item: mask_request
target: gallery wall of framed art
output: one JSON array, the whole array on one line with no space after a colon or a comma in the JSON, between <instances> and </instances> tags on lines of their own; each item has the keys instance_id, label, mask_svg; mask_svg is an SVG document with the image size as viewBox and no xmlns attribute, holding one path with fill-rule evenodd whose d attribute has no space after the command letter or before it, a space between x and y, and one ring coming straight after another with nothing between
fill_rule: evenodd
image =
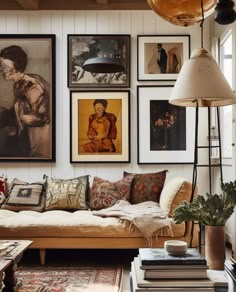
<instances>
[{"instance_id":1,"label":"gallery wall of framed art","mask_svg":"<svg viewBox=\"0 0 236 292\"><path fill-rule=\"evenodd\" d=\"M190 26L186 28L171 25L167 25L165 21L160 19L152 11L111 11L86 11L82 13L78 11L58 11L48 12L38 10L37 14L33 11L1 11L0 16L1 23L0 32L6 36L13 34L19 36L20 44L20 36L54 34L56 41L55 55L56 71L54 83L55 89L55 105L55 120L52 113L52 118L55 123L55 149L52 153L55 157L54 161L45 159L36 161L32 159L20 160L8 159L4 161L0 159L0 165L3 174L7 174L9 180L15 177L17 168L20 173L20 178L25 181L36 181L45 174L49 176L70 178L84 174L100 175L114 181L119 179L124 171L138 173L163 170L167 166L158 163L142 164L138 163L137 150L137 86L154 85L173 85L175 81L159 80L137 80L137 35L157 37L163 35L172 37L185 34L191 37L190 47L192 51L200 42L199 28ZM101 162L87 163L85 159L83 163L70 163L70 91L94 91L121 91L126 90L130 91L130 161L120 163ZM67 45L68 35L76 36L87 35L130 35L130 54L129 58L130 68L130 84L126 87L105 85L105 87L85 87L80 85L75 87L68 87L68 49ZM12 96L13 82L4 80L1 76L1 88L5 88L0 95L0 106L9 108L12 103ZM191 164L178 166L168 164L168 168L170 177L182 175L191 179ZM44 62L42 58L36 71L30 66L32 61L28 60L27 73L39 74L46 79L48 75L40 69ZM204 24L204 41L206 48L210 48L209 32L210 28L207 18ZM40 46L33 51L40 57ZM204 123L204 117L201 117L201 122ZM6 46L0 46L0 51ZM201 136L208 136L203 132ZM205 184L200 181L202 186Z\"/></svg>"},{"instance_id":2,"label":"gallery wall of framed art","mask_svg":"<svg viewBox=\"0 0 236 292\"><path fill-rule=\"evenodd\" d=\"M55 62L56 36L52 34L0 34L0 86L1 90L0 97L0 161L15 162L54 162L56 158L55 139L55 127L56 77Z\"/></svg>"}]
</instances>

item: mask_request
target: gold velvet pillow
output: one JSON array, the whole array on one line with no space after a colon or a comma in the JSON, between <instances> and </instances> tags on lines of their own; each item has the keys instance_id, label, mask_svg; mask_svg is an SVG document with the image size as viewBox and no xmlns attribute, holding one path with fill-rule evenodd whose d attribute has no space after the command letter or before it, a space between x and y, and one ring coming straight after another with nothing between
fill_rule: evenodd
<instances>
[{"instance_id":1,"label":"gold velvet pillow","mask_svg":"<svg viewBox=\"0 0 236 292\"><path fill-rule=\"evenodd\" d=\"M87 209L87 203L88 181L88 175L70 179L53 179L55 178L49 179L47 177L46 190L46 204L45 209L48 210L57 209L68 210Z\"/></svg>"}]
</instances>

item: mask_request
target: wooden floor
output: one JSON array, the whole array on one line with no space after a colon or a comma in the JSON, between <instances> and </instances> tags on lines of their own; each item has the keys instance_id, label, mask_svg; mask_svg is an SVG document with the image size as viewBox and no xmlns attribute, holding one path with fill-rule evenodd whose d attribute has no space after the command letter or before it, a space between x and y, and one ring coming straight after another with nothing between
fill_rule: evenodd
<instances>
[{"instance_id":1,"label":"wooden floor","mask_svg":"<svg viewBox=\"0 0 236 292\"><path fill-rule=\"evenodd\" d=\"M138 250L109 250L105 249L103 250L51 250L47 251L46 260L46 265L54 266L67 265L73 266L80 265L111 265L113 264L122 265L124 269L122 289L121 292L130 292L129 284L129 280L130 264L134 257L138 255ZM34 267L39 265L39 250L27 250L24 255L20 263L20 265L30 266ZM231 258L231 252L230 248L226 248L226 258Z\"/></svg>"}]
</instances>

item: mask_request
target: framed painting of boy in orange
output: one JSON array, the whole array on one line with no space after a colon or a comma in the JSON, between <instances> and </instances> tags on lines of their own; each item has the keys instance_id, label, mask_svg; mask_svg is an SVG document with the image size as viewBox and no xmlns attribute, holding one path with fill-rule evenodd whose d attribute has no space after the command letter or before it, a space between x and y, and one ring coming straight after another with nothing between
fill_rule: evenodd
<instances>
[{"instance_id":1,"label":"framed painting of boy in orange","mask_svg":"<svg viewBox=\"0 0 236 292\"><path fill-rule=\"evenodd\" d=\"M71 91L70 96L70 163L88 162L95 163L101 162L112 163L130 162L130 91Z\"/></svg>"}]
</instances>

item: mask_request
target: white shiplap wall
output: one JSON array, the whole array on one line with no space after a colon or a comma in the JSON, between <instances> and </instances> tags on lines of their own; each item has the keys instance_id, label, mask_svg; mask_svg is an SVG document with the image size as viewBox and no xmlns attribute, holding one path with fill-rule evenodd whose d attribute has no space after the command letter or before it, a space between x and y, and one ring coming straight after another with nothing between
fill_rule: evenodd
<instances>
[{"instance_id":1,"label":"white shiplap wall","mask_svg":"<svg viewBox=\"0 0 236 292\"><path fill-rule=\"evenodd\" d=\"M163 20L151 11L40 11L35 12L31 11L0 11L0 34L56 34L56 163L11 163L0 163L0 174L6 174L9 180L15 177L31 182L42 178L43 174L54 177L69 178L86 174L96 175L111 180L117 180L121 178L124 170L135 172L151 172L165 169L169 169L168 179L178 176L183 176L192 179L192 165L137 165L137 120L136 85L164 84L160 82L137 82L137 58L136 49L137 34L191 34L191 50L200 46L200 31L199 24L188 28L175 26ZM131 163L110 164L96 163L70 164L69 157L69 145L70 141L69 132L69 90L67 87L67 34L81 34L130 34L132 38L131 43L131 155ZM205 47L209 47L210 33L210 27L209 22L207 19L204 26ZM205 117L200 113L200 125L202 122L201 139L205 143L206 137L204 130ZM206 182L204 170L198 181L200 189L206 187Z\"/></svg>"}]
</instances>

